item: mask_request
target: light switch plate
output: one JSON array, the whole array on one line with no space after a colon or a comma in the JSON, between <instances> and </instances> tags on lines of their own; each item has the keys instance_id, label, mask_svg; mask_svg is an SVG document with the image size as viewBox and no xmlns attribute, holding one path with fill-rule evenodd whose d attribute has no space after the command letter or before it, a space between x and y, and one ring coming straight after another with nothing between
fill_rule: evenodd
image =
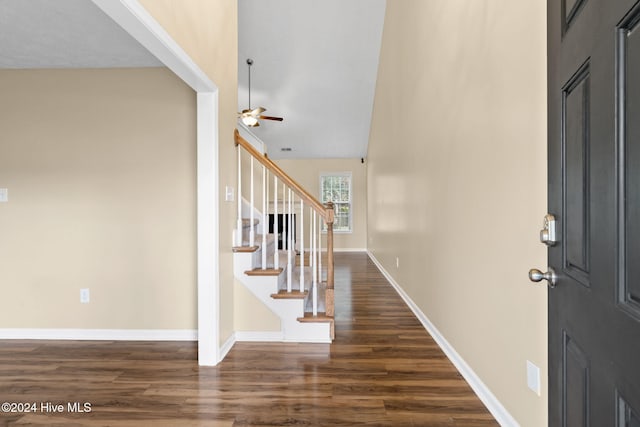
<instances>
[{"instance_id":1,"label":"light switch plate","mask_svg":"<svg viewBox=\"0 0 640 427\"><path fill-rule=\"evenodd\" d=\"M80 289L80 302L84 304L86 304L90 302L90 290L87 288L84 288Z\"/></svg>"},{"instance_id":2,"label":"light switch plate","mask_svg":"<svg viewBox=\"0 0 640 427\"><path fill-rule=\"evenodd\" d=\"M0 202L8 202L8 189L4 188L0 188Z\"/></svg>"},{"instance_id":3,"label":"light switch plate","mask_svg":"<svg viewBox=\"0 0 640 427\"><path fill-rule=\"evenodd\" d=\"M235 200L234 193L234 188L229 186L226 186L225 191L225 201L226 201L230 202Z\"/></svg>"}]
</instances>

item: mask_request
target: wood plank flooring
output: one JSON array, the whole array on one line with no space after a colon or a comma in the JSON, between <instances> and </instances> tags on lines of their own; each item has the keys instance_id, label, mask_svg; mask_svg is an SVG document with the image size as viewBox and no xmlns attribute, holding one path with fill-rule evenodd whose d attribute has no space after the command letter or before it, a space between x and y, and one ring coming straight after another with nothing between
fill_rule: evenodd
<instances>
[{"instance_id":1,"label":"wood plank flooring","mask_svg":"<svg viewBox=\"0 0 640 427\"><path fill-rule=\"evenodd\" d=\"M38 411L31 413L0 413L0 426L204 426L357 426L497 426L496 422L367 256L361 252L336 255L336 341L332 344L236 343L224 361L216 367L198 367L196 343L179 342L122 342L0 341L0 402L36 403ZM91 412L73 413L68 410L68 402L91 403ZM61 413L45 412L47 402L65 405Z\"/></svg>"}]
</instances>

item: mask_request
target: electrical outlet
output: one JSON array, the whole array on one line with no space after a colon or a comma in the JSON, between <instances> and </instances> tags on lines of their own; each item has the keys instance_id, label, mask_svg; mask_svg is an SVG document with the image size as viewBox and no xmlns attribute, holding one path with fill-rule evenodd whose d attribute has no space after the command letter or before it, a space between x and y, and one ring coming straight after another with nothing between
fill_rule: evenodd
<instances>
[{"instance_id":1,"label":"electrical outlet","mask_svg":"<svg viewBox=\"0 0 640 427\"><path fill-rule=\"evenodd\" d=\"M90 301L90 290L87 288L84 288L80 289L80 302L84 304L89 303Z\"/></svg>"},{"instance_id":2,"label":"electrical outlet","mask_svg":"<svg viewBox=\"0 0 640 427\"><path fill-rule=\"evenodd\" d=\"M8 202L8 189L6 188L0 188L0 202Z\"/></svg>"},{"instance_id":3,"label":"electrical outlet","mask_svg":"<svg viewBox=\"0 0 640 427\"><path fill-rule=\"evenodd\" d=\"M527 386L539 396L540 396L540 369L534 364L527 359Z\"/></svg>"}]
</instances>

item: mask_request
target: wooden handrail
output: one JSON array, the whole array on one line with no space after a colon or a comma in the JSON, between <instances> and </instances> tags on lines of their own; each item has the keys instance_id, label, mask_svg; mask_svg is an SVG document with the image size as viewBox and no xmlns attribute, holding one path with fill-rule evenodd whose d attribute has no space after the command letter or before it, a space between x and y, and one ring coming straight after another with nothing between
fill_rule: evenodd
<instances>
[{"instance_id":1,"label":"wooden handrail","mask_svg":"<svg viewBox=\"0 0 640 427\"><path fill-rule=\"evenodd\" d=\"M297 195L313 208L324 220L326 224L332 224L334 220L333 206L325 206L320 202L287 174L265 154L262 154L240 135L237 128L234 133L235 144L241 146L256 159L294 191Z\"/></svg>"}]
</instances>

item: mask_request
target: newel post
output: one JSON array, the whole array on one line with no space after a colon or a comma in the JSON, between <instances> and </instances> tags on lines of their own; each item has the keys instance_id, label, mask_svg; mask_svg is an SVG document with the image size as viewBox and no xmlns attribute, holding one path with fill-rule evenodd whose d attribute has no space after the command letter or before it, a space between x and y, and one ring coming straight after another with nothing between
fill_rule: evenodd
<instances>
[{"instance_id":1,"label":"newel post","mask_svg":"<svg viewBox=\"0 0 640 427\"><path fill-rule=\"evenodd\" d=\"M328 202L326 205L327 218L326 222L327 228L327 282L325 300L326 316L334 316L335 309L334 296L334 242L333 238L334 206L332 202Z\"/></svg>"}]
</instances>

